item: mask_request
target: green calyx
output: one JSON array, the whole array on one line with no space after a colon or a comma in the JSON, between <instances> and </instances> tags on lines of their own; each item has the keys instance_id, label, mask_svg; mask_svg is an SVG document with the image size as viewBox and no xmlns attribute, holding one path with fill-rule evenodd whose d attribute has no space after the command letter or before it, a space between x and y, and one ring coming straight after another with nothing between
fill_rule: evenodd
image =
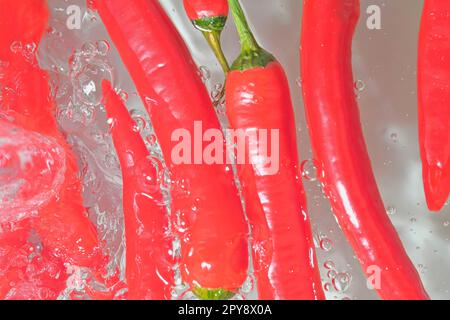
<instances>
[{"instance_id":1,"label":"green calyx","mask_svg":"<svg viewBox=\"0 0 450 320\"><path fill-rule=\"evenodd\" d=\"M193 289L193 292L199 299L204 300L228 300L234 297L235 293L222 289L208 289L197 287Z\"/></svg>"},{"instance_id":2,"label":"green calyx","mask_svg":"<svg viewBox=\"0 0 450 320\"><path fill-rule=\"evenodd\" d=\"M227 20L227 16L219 16L215 17L205 17L197 20L193 20L192 22L195 27L199 30L203 32L207 32L216 31L221 32L224 28Z\"/></svg>"},{"instance_id":3,"label":"green calyx","mask_svg":"<svg viewBox=\"0 0 450 320\"><path fill-rule=\"evenodd\" d=\"M228 0L229 4L236 26L239 35L241 46L241 53L234 63L232 65L231 69L242 71L258 67L264 67L276 60L274 56L259 46L248 24L246 17L238 0Z\"/></svg>"},{"instance_id":4,"label":"green calyx","mask_svg":"<svg viewBox=\"0 0 450 320\"><path fill-rule=\"evenodd\" d=\"M234 62L231 67L231 70L238 71L243 71L254 68L259 67L263 67L267 66L271 62L276 61L275 57L272 54L261 48L258 49L260 50L243 51L239 56Z\"/></svg>"},{"instance_id":5,"label":"green calyx","mask_svg":"<svg viewBox=\"0 0 450 320\"><path fill-rule=\"evenodd\" d=\"M227 20L227 16L219 16L217 17L207 17L196 20L193 21L193 25L199 30L201 31L209 45L213 51L221 66L225 74L229 72L230 68L227 60L223 52L221 45L220 39L221 33L225 26Z\"/></svg>"}]
</instances>

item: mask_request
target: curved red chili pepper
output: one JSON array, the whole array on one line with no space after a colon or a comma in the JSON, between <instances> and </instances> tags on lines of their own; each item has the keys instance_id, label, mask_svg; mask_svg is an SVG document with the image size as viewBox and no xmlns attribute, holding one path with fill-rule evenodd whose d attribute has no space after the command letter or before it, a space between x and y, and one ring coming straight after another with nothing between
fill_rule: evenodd
<instances>
[{"instance_id":1,"label":"curved red chili pepper","mask_svg":"<svg viewBox=\"0 0 450 320\"><path fill-rule=\"evenodd\" d=\"M426 198L429 209L433 211L440 211L447 200L450 193L450 109L449 105L450 97L450 48L449 44L450 34L450 1L426 0L424 4L419 37L418 72L419 129L419 137L423 171L423 179Z\"/></svg>"},{"instance_id":2,"label":"curved red chili pepper","mask_svg":"<svg viewBox=\"0 0 450 320\"><path fill-rule=\"evenodd\" d=\"M282 66L274 57L259 47L249 29L238 1L233 0L229 2L241 39L242 53L233 65L226 82L226 98L227 114L232 128L244 130L247 134L256 133L259 129L268 130L269 145L274 145L279 149L278 170L272 173L262 164L254 164L237 165L252 232L253 261L258 291L260 299L325 299L322 288L307 209L305 194L299 174L295 123L292 102L288 82ZM260 138L256 141L251 140L246 142L246 149L251 160L256 158L265 142ZM275 141L271 136L279 132L279 139ZM252 60L248 57L257 57Z\"/></svg>"},{"instance_id":3,"label":"curved red chili pepper","mask_svg":"<svg viewBox=\"0 0 450 320\"><path fill-rule=\"evenodd\" d=\"M359 0L305 0L303 7L303 19L301 44L302 88L311 140L325 194L329 198L335 215L348 240L352 246L362 266L364 272L369 276L376 276L380 272L380 287L375 288L382 299L429 299L418 274L404 249L395 229L388 217L375 181L364 139L354 92L351 59L352 36L359 17Z\"/></svg>"},{"instance_id":4,"label":"curved red chili pepper","mask_svg":"<svg viewBox=\"0 0 450 320\"><path fill-rule=\"evenodd\" d=\"M0 4L2 9L1 14L2 28L0 34L1 59L3 60L0 82L2 89L0 111L13 120L13 123L25 129L33 131L53 139L65 151L65 168L64 179L59 193L45 206L39 209L38 218L34 219L33 226L37 231L46 249L52 256L62 260L67 263L98 269L104 265L105 260L100 251L95 227L86 215L81 196L81 186L77 174L77 166L75 156L59 130L55 117L55 106L51 98L47 74L39 68L36 58L36 50L27 51L28 47L38 43L47 25L48 17L46 2L42 0L34 0L12 1L2 0ZM23 28L27 28L25 34L18 34ZM11 41L19 41L18 49ZM27 43L21 41L33 41L33 43Z\"/></svg>"},{"instance_id":5,"label":"curved red chili pepper","mask_svg":"<svg viewBox=\"0 0 450 320\"><path fill-rule=\"evenodd\" d=\"M212 49L225 73L227 73L230 69L226 58L221 47L220 37L221 33L224 28L228 15L229 9L227 0L183 0L184 7L188 17L196 28L202 32L205 38Z\"/></svg>"},{"instance_id":6,"label":"curved red chili pepper","mask_svg":"<svg viewBox=\"0 0 450 320\"><path fill-rule=\"evenodd\" d=\"M109 82L105 81L102 84L104 99L104 104L110 120L113 140L121 164L123 181L123 202L125 226L126 252L126 278L129 289L128 294L128 299L170 299L170 290L173 283L173 276L171 258L169 253L172 249L172 239L168 234L168 216L163 197L158 185L159 178L151 162L149 153L133 121L121 99L114 91Z\"/></svg>"},{"instance_id":7,"label":"curved red chili pepper","mask_svg":"<svg viewBox=\"0 0 450 320\"><path fill-rule=\"evenodd\" d=\"M183 279L195 287L234 291L241 286L246 277L248 263L247 240L247 227L231 168L223 164L178 164L172 157L172 149L178 143L173 141L173 135L178 132L187 133L195 142L189 149L191 155L201 152L206 145L198 135L209 129L220 130L220 125L207 92L198 74L198 70L193 61L186 46L157 0L117 0L115 1L96 1L96 7L107 29L134 81L138 91L151 118L167 166L171 174L171 180L176 184L171 193L172 201L171 208L173 223L181 241L181 256L180 266ZM194 131L195 122L203 127Z\"/></svg>"}]
</instances>

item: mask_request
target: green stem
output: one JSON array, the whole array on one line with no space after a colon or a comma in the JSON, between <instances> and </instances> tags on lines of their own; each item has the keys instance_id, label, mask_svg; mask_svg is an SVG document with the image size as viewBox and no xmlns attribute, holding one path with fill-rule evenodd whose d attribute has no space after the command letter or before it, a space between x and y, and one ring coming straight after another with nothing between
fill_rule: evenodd
<instances>
[{"instance_id":1,"label":"green stem","mask_svg":"<svg viewBox=\"0 0 450 320\"><path fill-rule=\"evenodd\" d=\"M220 289L206 289L197 287L193 289L193 293L201 300L228 300L235 296L235 293L226 290Z\"/></svg>"},{"instance_id":2,"label":"green stem","mask_svg":"<svg viewBox=\"0 0 450 320\"><path fill-rule=\"evenodd\" d=\"M203 34L209 45L213 51L221 66L225 74L227 74L230 70L230 68L221 46L220 37L221 32L219 31L214 30L210 31L202 31Z\"/></svg>"},{"instance_id":3,"label":"green stem","mask_svg":"<svg viewBox=\"0 0 450 320\"><path fill-rule=\"evenodd\" d=\"M234 22L236 23L236 27L241 41L242 51L257 51L261 48L255 38L247 22L244 11L242 9L241 5L238 0L228 0L230 7L232 15L233 13Z\"/></svg>"},{"instance_id":4,"label":"green stem","mask_svg":"<svg viewBox=\"0 0 450 320\"><path fill-rule=\"evenodd\" d=\"M233 70L239 70L243 71L257 67L264 67L275 60L274 56L261 48L255 38L249 26L242 8L238 0L228 0L231 11L235 22L241 45L241 54L233 64L231 68Z\"/></svg>"}]
</instances>

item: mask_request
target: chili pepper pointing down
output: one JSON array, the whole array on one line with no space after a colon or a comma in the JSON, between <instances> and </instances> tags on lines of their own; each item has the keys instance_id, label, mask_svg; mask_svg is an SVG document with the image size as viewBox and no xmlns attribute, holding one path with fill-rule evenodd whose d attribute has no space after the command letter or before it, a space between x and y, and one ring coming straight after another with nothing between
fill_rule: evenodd
<instances>
[{"instance_id":1,"label":"chili pepper pointing down","mask_svg":"<svg viewBox=\"0 0 450 320\"><path fill-rule=\"evenodd\" d=\"M129 288L128 299L151 299L155 300L170 299L170 290L173 285L173 276L171 260L169 252L172 248L172 238L167 235L168 229L167 211L163 200L163 196L158 186L159 180L151 161L149 153L134 122L120 98L114 91L109 82L105 81L102 84L104 99L104 104L111 122L111 128L114 144L121 164L123 181L123 202L125 226L126 250L126 278Z\"/></svg>"},{"instance_id":2,"label":"chili pepper pointing down","mask_svg":"<svg viewBox=\"0 0 450 320\"><path fill-rule=\"evenodd\" d=\"M419 133L420 148L422 161L424 189L429 209L433 211L438 211L442 209L450 193L450 72L450 1L426 0L424 4L419 37L418 71Z\"/></svg>"},{"instance_id":3,"label":"chili pepper pointing down","mask_svg":"<svg viewBox=\"0 0 450 320\"><path fill-rule=\"evenodd\" d=\"M221 47L220 38L221 33L223 30L229 13L229 9L227 0L184 0L183 2L187 15L195 27L202 32L217 58L224 72L228 73L230 69L226 58Z\"/></svg>"},{"instance_id":4,"label":"chili pepper pointing down","mask_svg":"<svg viewBox=\"0 0 450 320\"><path fill-rule=\"evenodd\" d=\"M63 150L63 165L58 167L63 181L48 199L33 209L37 211L37 216L20 223L7 235L17 249L29 245L23 242L24 237L17 237L15 228L23 228L25 234L30 234L32 230L36 231L44 247L41 256L46 262L42 264L46 268L51 265L60 268L56 273L61 275L54 281L64 284L65 278L65 263L91 268L96 273L104 266L105 259L101 253L95 227L86 215L81 196L81 186L77 174L77 168L75 156L59 130L55 117L55 106L51 96L47 75L38 65L36 55L38 45L46 29L49 15L46 0L24 0L20 1L0 0L0 55L1 65L0 79L1 95L0 112L5 119L10 119L18 128L22 128L50 140ZM14 284L13 278L17 277L27 285L31 285L32 279L26 279L21 273L37 266L33 261L27 266L11 267L8 272L9 276L2 279L7 285ZM8 259L13 260L22 256L18 249L14 258L8 255ZM26 183L32 184L32 176L26 177ZM48 164L41 163L42 168L36 170L44 171ZM18 197L14 200L19 207L22 198ZM40 281L45 287L47 282L43 276ZM53 294L45 298L57 298ZM29 297L35 297L31 291Z\"/></svg>"},{"instance_id":5,"label":"chili pepper pointing down","mask_svg":"<svg viewBox=\"0 0 450 320\"><path fill-rule=\"evenodd\" d=\"M194 122L200 121L204 132L209 129L220 130L220 125L207 92L198 74L198 70L193 61L186 46L172 23L157 0L116 0L114 1L95 1L95 5L133 80L149 114L167 166L170 173L173 188L171 192L171 209L174 229L180 239L181 247L181 255L180 268L183 280L192 285L195 292L202 297L222 298L237 290L245 280L248 266L247 227L234 179L231 167L223 164L183 163L174 163L171 152L177 142L172 141L173 134L182 130L193 136ZM203 149L205 142L196 141L190 150L192 155L197 147ZM224 144L223 155L226 152Z\"/></svg>"},{"instance_id":6,"label":"chili pepper pointing down","mask_svg":"<svg viewBox=\"0 0 450 320\"><path fill-rule=\"evenodd\" d=\"M301 73L303 93L308 124L314 153L324 191L330 201L336 218L353 248L367 276L380 277L379 286L375 288L382 299L429 299L418 274L408 257L384 207L372 170L364 139L354 92L351 59L352 36L359 17L359 0L304 0L301 47Z\"/></svg>"},{"instance_id":7,"label":"chili pepper pointing down","mask_svg":"<svg viewBox=\"0 0 450 320\"><path fill-rule=\"evenodd\" d=\"M279 169L275 172L269 172L265 165L256 161L251 164L237 165L252 232L253 264L260 299L324 299L314 247L304 191L299 173L295 123L288 82L282 66L274 57L259 46L250 30L238 1L230 0L229 4L236 23L242 46L242 53L232 66L226 82L226 107L231 126L235 129L240 129L249 134L268 129L270 136L279 132L279 140L271 141L279 150ZM266 142L259 136L258 140L246 141L246 148L250 161L258 158L259 152Z\"/></svg>"}]
</instances>

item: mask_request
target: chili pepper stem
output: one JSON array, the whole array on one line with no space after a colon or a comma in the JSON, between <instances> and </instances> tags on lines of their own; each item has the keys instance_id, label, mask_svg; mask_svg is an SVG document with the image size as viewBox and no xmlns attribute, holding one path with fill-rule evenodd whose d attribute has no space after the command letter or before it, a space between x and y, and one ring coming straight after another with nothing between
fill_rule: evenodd
<instances>
[{"instance_id":1,"label":"chili pepper stem","mask_svg":"<svg viewBox=\"0 0 450 320\"><path fill-rule=\"evenodd\" d=\"M202 31L203 34L206 40L213 51L221 66L225 74L226 74L230 71L230 67L222 49L220 40L220 36L221 32L216 30L211 30L213 31Z\"/></svg>"},{"instance_id":2,"label":"chili pepper stem","mask_svg":"<svg viewBox=\"0 0 450 320\"><path fill-rule=\"evenodd\" d=\"M235 293L233 292L222 289L208 289L197 287L193 289L193 294L201 300L228 300L235 296Z\"/></svg>"},{"instance_id":3,"label":"chili pepper stem","mask_svg":"<svg viewBox=\"0 0 450 320\"><path fill-rule=\"evenodd\" d=\"M241 45L241 53L231 67L231 70L238 70L242 71L258 67L265 67L271 62L276 61L275 57L271 54L259 46L248 24L246 17L238 0L228 0L231 11L235 22Z\"/></svg>"}]
</instances>

